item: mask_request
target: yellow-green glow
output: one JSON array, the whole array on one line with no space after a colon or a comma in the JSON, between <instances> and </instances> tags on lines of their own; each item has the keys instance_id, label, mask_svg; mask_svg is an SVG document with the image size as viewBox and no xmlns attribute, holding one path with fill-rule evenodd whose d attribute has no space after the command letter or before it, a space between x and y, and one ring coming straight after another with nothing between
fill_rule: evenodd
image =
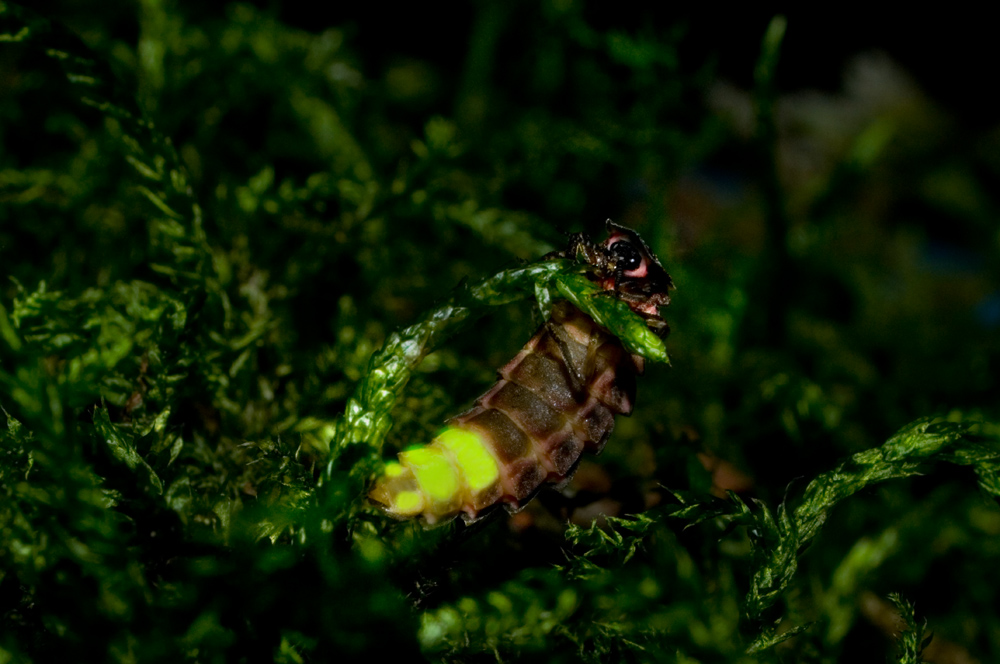
<instances>
[{"instance_id":1,"label":"yellow-green glow","mask_svg":"<svg viewBox=\"0 0 1000 664\"><path fill-rule=\"evenodd\" d=\"M393 477L397 477L401 475L405 472L405 468L401 464L397 462L392 461L385 464L385 470L384 475L389 478Z\"/></svg>"},{"instance_id":2,"label":"yellow-green glow","mask_svg":"<svg viewBox=\"0 0 1000 664\"><path fill-rule=\"evenodd\" d=\"M453 427L448 427L434 441L448 452L452 457L462 473L469 488L472 492L477 493L492 486L499 478L499 469L496 462L484 445L480 436L470 431Z\"/></svg>"},{"instance_id":3,"label":"yellow-green glow","mask_svg":"<svg viewBox=\"0 0 1000 664\"><path fill-rule=\"evenodd\" d=\"M418 491L401 491L395 496L394 501L393 508L395 512L402 516L412 516L420 513L423 508L423 497Z\"/></svg>"},{"instance_id":4,"label":"yellow-green glow","mask_svg":"<svg viewBox=\"0 0 1000 664\"><path fill-rule=\"evenodd\" d=\"M399 456L401 462L412 470L420 487L433 502L445 502L455 498L459 490L458 474L441 449L433 446L428 446L420 448L404 451Z\"/></svg>"}]
</instances>

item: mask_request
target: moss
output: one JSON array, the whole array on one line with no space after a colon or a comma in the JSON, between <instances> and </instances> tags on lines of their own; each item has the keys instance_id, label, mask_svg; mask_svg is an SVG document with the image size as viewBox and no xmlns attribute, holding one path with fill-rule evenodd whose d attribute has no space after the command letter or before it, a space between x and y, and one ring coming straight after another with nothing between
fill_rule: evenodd
<instances>
[{"instance_id":1,"label":"moss","mask_svg":"<svg viewBox=\"0 0 1000 664\"><path fill-rule=\"evenodd\" d=\"M903 593L894 606L910 627L900 642L900 661L918 661L925 617L934 634L985 662L1000 654L997 382L1000 351L990 305L996 297L997 245L989 159L957 148L954 126L907 85L881 85L894 99L822 98L814 115L778 90L782 21L767 31L752 94L713 84L710 63L691 61L678 30L641 17L602 25L589 3L471 4L453 17L467 27L439 40L426 33L439 19L414 12L411 38L389 54L372 22L310 20L238 3L216 10L181 2L87 8L56 2L45 18L8 1L0 5L0 495L0 661L318 661L366 657L564 661L826 661L888 655L892 643L862 603L871 594ZM570 298L651 360L640 382L635 412L561 493L546 492L520 514L432 530L388 520L366 500L370 482L401 442L430 441L443 421L485 388L559 298ZM639 230L679 285L667 316L673 331L665 346L611 298L594 298L572 263L535 260L563 243L563 231L599 226L608 215ZM797 154L805 143L817 158L793 173L775 155ZM868 74L892 78L892 69L868 62ZM931 231L939 222L957 231L945 240Z\"/></svg>"}]
</instances>

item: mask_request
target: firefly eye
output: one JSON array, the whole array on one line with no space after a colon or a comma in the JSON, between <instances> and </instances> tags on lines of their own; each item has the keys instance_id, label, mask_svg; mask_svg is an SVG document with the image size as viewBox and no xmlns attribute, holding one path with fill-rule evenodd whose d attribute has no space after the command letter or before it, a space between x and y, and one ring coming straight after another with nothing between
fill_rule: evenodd
<instances>
[{"instance_id":1,"label":"firefly eye","mask_svg":"<svg viewBox=\"0 0 1000 664\"><path fill-rule=\"evenodd\" d=\"M624 240L621 240L611 245L609 249L616 258L616 264L624 272L628 272L639 268L642 262L642 257L640 253L632 243Z\"/></svg>"}]
</instances>

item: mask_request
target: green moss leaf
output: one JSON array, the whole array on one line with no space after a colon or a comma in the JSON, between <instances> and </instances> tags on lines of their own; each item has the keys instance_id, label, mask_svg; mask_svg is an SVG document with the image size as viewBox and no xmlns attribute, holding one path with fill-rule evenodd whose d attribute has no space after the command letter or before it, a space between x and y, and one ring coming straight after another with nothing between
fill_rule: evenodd
<instances>
[{"instance_id":1,"label":"green moss leaf","mask_svg":"<svg viewBox=\"0 0 1000 664\"><path fill-rule=\"evenodd\" d=\"M669 359L663 342L646 324L641 317L631 311L627 303L617 299L584 276L577 274L562 274L555 278L556 287L559 293L621 340L629 351L656 362L669 363Z\"/></svg>"},{"instance_id":2,"label":"green moss leaf","mask_svg":"<svg viewBox=\"0 0 1000 664\"><path fill-rule=\"evenodd\" d=\"M131 436L124 435L110 420L106 407L99 407L94 410L94 428L102 443L115 459L122 463L136 474L139 481L144 487L159 495L163 494L163 483L151 466L140 456L131 442Z\"/></svg>"}]
</instances>

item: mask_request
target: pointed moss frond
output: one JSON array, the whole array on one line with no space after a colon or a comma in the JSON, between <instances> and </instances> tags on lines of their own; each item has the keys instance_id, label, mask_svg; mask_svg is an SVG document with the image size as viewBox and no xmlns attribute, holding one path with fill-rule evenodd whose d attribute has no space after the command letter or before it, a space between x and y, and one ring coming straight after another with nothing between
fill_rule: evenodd
<instances>
[{"instance_id":1,"label":"pointed moss frond","mask_svg":"<svg viewBox=\"0 0 1000 664\"><path fill-rule=\"evenodd\" d=\"M593 523L586 529L574 524L567 527L566 538L576 549L585 549L582 553L571 556L568 566L563 567L570 579L586 578L605 567L610 569L625 565L637 552L644 543L646 535L651 532L658 522L648 515L640 514L632 518L606 517L607 527Z\"/></svg>"},{"instance_id":2,"label":"pointed moss frond","mask_svg":"<svg viewBox=\"0 0 1000 664\"><path fill-rule=\"evenodd\" d=\"M189 177L171 142L139 108L134 95L124 90L106 61L86 47L72 34L48 20L12 3L5 3L0 9L0 39L20 44L31 52L56 63L82 104L94 108L108 119L128 162L144 182L136 188L156 213L151 222L151 236L162 252L160 261L151 265L152 269L168 276L179 286L201 285L212 266L209 249L203 229L201 208L194 199Z\"/></svg>"},{"instance_id":3,"label":"pointed moss frond","mask_svg":"<svg viewBox=\"0 0 1000 664\"><path fill-rule=\"evenodd\" d=\"M1000 463L1000 439L970 434L973 425L925 418L903 428L883 445L854 455L830 472L819 475L806 486L799 497L782 502L774 512L763 502L754 499L752 508L732 492L729 501L711 500L703 502L684 492L673 491L681 506L667 510L671 517L689 521L691 525L712 519L721 519L725 524L748 526L754 549L753 577L744 605L744 616L753 623L759 623L764 615L787 591L796 573L800 556L819 533L832 511L841 501L875 483L926 473L930 463L942 462L971 466L980 478L981 489L996 500L1000 496L991 481ZM760 652L786 640L799 631L762 626L759 634L746 649L748 653Z\"/></svg>"},{"instance_id":4,"label":"pointed moss frond","mask_svg":"<svg viewBox=\"0 0 1000 664\"><path fill-rule=\"evenodd\" d=\"M832 511L840 501L875 483L916 475L927 469L927 463L941 461L972 466L980 474L994 472L1000 460L1000 440L969 436L969 425L923 418L904 428L882 446L856 454L832 471L821 475L807 485L799 500L782 502L775 515L760 501L755 501L756 510L749 510L735 494L730 512L736 521L750 527L755 550L754 573L744 609L747 617L755 621L780 598L790 584L797 570L799 556L819 532ZM776 642L763 633L748 649L755 652ZM689 508L684 514L696 515L697 511Z\"/></svg>"},{"instance_id":5,"label":"pointed moss frond","mask_svg":"<svg viewBox=\"0 0 1000 664\"><path fill-rule=\"evenodd\" d=\"M554 281L558 294L567 299L620 339L629 351L656 362L669 363L669 359L662 339L652 332L643 320L631 310L625 302L616 298L608 291L602 290L594 282L579 274L568 273L558 276Z\"/></svg>"},{"instance_id":6,"label":"pointed moss frond","mask_svg":"<svg viewBox=\"0 0 1000 664\"><path fill-rule=\"evenodd\" d=\"M898 593L889 594L889 599L899 613L899 616L902 620L904 628L899 635L897 643L897 664L923 664L924 660L921 655L929 643L933 635L927 630L927 621L918 622L916 616L916 608L914 604Z\"/></svg>"}]
</instances>

